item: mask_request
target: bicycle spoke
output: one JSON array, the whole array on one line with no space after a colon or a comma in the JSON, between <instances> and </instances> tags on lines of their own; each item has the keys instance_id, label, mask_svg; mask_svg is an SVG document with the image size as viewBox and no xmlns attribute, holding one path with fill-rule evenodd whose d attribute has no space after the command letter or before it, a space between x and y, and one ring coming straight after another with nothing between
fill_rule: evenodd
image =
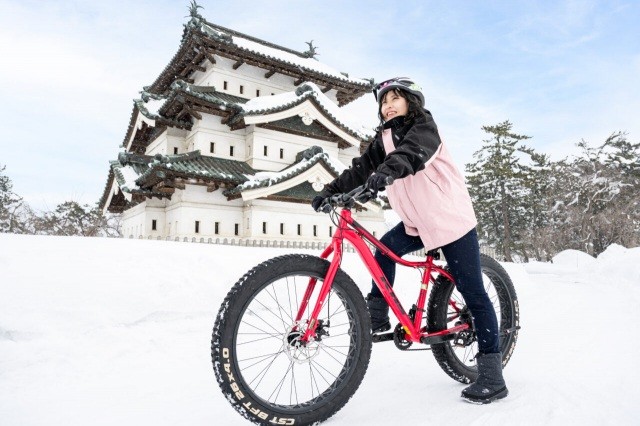
<instances>
[{"instance_id":1,"label":"bicycle spoke","mask_svg":"<svg viewBox=\"0 0 640 426\"><path fill-rule=\"evenodd\" d=\"M331 346L323 345L324 348L331 350L341 355L346 357L348 355L347 353L343 353L336 349L334 348L339 346ZM349 346L341 346L344 347L351 347ZM337 360L337 359L335 360L339 362L341 362Z\"/></svg>"},{"instance_id":2,"label":"bicycle spoke","mask_svg":"<svg viewBox=\"0 0 640 426\"><path fill-rule=\"evenodd\" d=\"M263 358L253 364L240 366L243 371L252 368L252 367L268 360L272 357L276 357L282 353L283 351L281 347L281 350L277 352L269 354L257 356L256 357L246 358L238 361L239 364L248 361L261 358Z\"/></svg>"},{"instance_id":3,"label":"bicycle spoke","mask_svg":"<svg viewBox=\"0 0 640 426\"><path fill-rule=\"evenodd\" d=\"M327 384L327 385L331 385L335 380L338 376L333 374L332 372L328 370L321 364L313 362L311 364L315 369L318 374L323 378ZM324 376L320 370L320 369L324 370L328 375L332 376L332 381L327 380Z\"/></svg>"},{"instance_id":4,"label":"bicycle spoke","mask_svg":"<svg viewBox=\"0 0 640 426\"><path fill-rule=\"evenodd\" d=\"M282 322L283 328L286 329L286 325L284 320L281 315L279 316L274 313L272 309L263 304L261 301L257 300L255 301L262 306L266 311L270 313L275 317L281 322ZM278 307L279 311L281 311L279 304ZM267 294L269 294L267 290Z\"/></svg>"},{"instance_id":5,"label":"bicycle spoke","mask_svg":"<svg viewBox=\"0 0 640 426\"><path fill-rule=\"evenodd\" d=\"M286 379L293 366L293 362L290 362L288 368L280 382L276 385L276 387L271 394L268 399L269 400L277 401L278 397ZM272 399L273 395L276 391L277 389L277 395L276 393L275 399Z\"/></svg>"},{"instance_id":6,"label":"bicycle spoke","mask_svg":"<svg viewBox=\"0 0 640 426\"><path fill-rule=\"evenodd\" d=\"M254 378L254 379L249 382L249 385L252 385L255 380L262 375L262 376L256 385L254 389L255 390L257 390L261 383L264 378L275 361L280 354L279 352L264 369L257 374Z\"/></svg>"},{"instance_id":7,"label":"bicycle spoke","mask_svg":"<svg viewBox=\"0 0 640 426\"><path fill-rule=\"evenodd\" d=\"M283 333L277 330L270 324L259 317L258 318L260 319L276 331L275 335L262 329L255 325L249 323L245 321L242 321L241 324L243 324L253 328L260 331L264 334L270 335L273 336L281 336L284 334Z\"/></svg>"},{"instance_id":8,"label":"bicycle spoke","mask_svg":"<svg viewBox=\"0 0 640 426\"><path fill-rule=\"evenodd\" d=\"M275 290L273 296L267 289L266 292L276 303L279 312L281 313L285 310L281 307L280 303L277 298L277 293L275 293ZM280 316L276 316L283 322L283 326L286 330L286 325L284 321L284 319L281 314ZM288 315L286 312L283 313L289 317L287 319L291 322L293 322L293 317Z\"/></svg>"},{"instance_id":9,"label":"bicycle spoke","mask_svg":"<svg viewBox=\"0 0 640 426\"><path fill-rule=\"evenodd\" d=\"M254 343L265 340L271 339L275 339L280 340L280 337L277 337L272 335L268 335L267 337L246 341L236 344L239 346L245 345L247 344Z\"/></svg>"}]
</instances>

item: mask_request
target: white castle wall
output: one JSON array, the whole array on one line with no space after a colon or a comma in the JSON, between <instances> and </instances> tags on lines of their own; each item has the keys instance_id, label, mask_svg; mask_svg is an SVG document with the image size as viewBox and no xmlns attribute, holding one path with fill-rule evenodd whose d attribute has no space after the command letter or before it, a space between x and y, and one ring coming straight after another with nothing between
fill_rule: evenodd
<instances>
[{"instance_id":1,"label":"white castle wall","mask_svg":"<svg viewBox=\"0 0 640 426\"><path fill-rule=\"evenodd\" d=\"M148 200L126 211L123 215L123 235L127 237L172 239L179 238L248 238L260 240L307 241L328 241L335 230L335 226L329 219L328 215L314 212L310 205L262 200L255 200L244 202L240 199L228 201L220 189L210 193L206 192L206 187L197 185L186 185L185 190L176 190L171 200ZM382 216L372 212L354 212L354 218L379 237L387 230ZM153 220L156 220L156 230L152 230ZM218 225L218 233L214 232L216 221ZM200 223L196 234L196 221ZM262 228L266 223L266 233Z\"/></svg>"},{"instance_id":2,"label":"white castle wall","mask_svg":"<svg viewBox=\"0 0 640 426\"><path fill-rule=\"evenodd\" d=\"M215 55L216 64L213 65L206 61L206 71L202 72L198 71L193 74L194 84L204 86L213 86L218 91L240 97L249 99L259 96L268 96L293 91L298 87L294 85L295 78L276 73L267 79L263 76L268 72L264 69L247 64L242 65L234 71L233 66L236 61ZM331 90L324 94L337 104L337 90Z\"/></svg>"}]
</instances>

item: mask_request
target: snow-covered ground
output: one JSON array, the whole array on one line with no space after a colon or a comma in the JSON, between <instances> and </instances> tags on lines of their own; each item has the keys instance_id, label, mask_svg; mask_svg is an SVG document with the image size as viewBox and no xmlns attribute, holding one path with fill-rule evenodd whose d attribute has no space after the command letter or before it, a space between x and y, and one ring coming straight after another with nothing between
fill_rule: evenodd
<instances>
[{"instance_id":1,"label":"snow-covered ground","mask_svg":"<svg viewBox=\"0 0 640 426\"><path fill-rule=\"evenodd\" d=\"M251 266L289 250L229 247L203 244L131 240L0 235L0 425L236 425L248 424L228 404L215 382L210 359L210 335L216 311L230 286ZM467 404L458 397L463 386L442 373L429 351L400 352L390 343L375 344L368 373L352 400L325 424L342 425L434 424L487 425L549 424L612 425L640 424L640 396L640 344L636 327L640 322L640 248L627 249L614 245L596 259L575 251L562 252L552 263L504 264L515 284L520 299L522 328L513 358L505 371L510 397L485 407ZM370 282L355 255L347 254L344 268L366 292ZM416 272L403 270L398 276L396 287L402 294L416 295Z\"/></svg>"}]
</instances>

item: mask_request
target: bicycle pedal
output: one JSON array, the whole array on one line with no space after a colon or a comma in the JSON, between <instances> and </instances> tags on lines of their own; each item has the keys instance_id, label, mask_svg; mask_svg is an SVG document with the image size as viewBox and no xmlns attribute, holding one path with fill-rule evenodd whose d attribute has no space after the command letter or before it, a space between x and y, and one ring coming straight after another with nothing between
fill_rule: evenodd
<instances>
[{"instance_id":1,"label":"bicycle pedal","mask_svg":"<svg viewBox=\"0 0 640 426\"><path fill-rule=\"evenodd\" d=\"M394 339L394 335L393 331L388 333L383 333L373 334L372 337L372 342L375 343L387 341L390 341Z\"/></svg>"}]
</instances>

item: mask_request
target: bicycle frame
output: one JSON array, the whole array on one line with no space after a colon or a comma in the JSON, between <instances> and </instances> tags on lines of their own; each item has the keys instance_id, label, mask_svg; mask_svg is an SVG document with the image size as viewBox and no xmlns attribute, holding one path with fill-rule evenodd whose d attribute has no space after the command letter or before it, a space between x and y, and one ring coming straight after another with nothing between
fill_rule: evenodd
<instances>
[{"instance_id":1,"label":"bicycle frame","mask_svg":"<svg viewBox=\"0 0 640 426\"><path fill-rule=\"evenodd\" d=\"M445 270L434 263L434 256L428 252L425 261L415 262L404 260L395 254L353 219L349 208L343 208L340 212L339 224L330 244L321 254L321 258L326 259L333 254L330 265L311 314L308 326L301 340L305 342L313 340L318 324L317 320L341 263L343 243L345 239L352 244L369 271L372 278L386 301L404 329L404 339L410 342L432 343L442 336L451 335L470 327L466 324L460 325L444 330L433 333L427 333L421 326L429 284L435 274L441 274L453 282L453 277ZM423 270L421 282L414 318L410 317L404 309L365 241L370 242L382 253L396 263L404 266ZM309 305L311 296L318 280L312 277L309 282L296 317L296 323L300 322L305 311ZM459 313L460 311L455 302L450 301L451 306Z\"/></svg>"}]
</instances>

